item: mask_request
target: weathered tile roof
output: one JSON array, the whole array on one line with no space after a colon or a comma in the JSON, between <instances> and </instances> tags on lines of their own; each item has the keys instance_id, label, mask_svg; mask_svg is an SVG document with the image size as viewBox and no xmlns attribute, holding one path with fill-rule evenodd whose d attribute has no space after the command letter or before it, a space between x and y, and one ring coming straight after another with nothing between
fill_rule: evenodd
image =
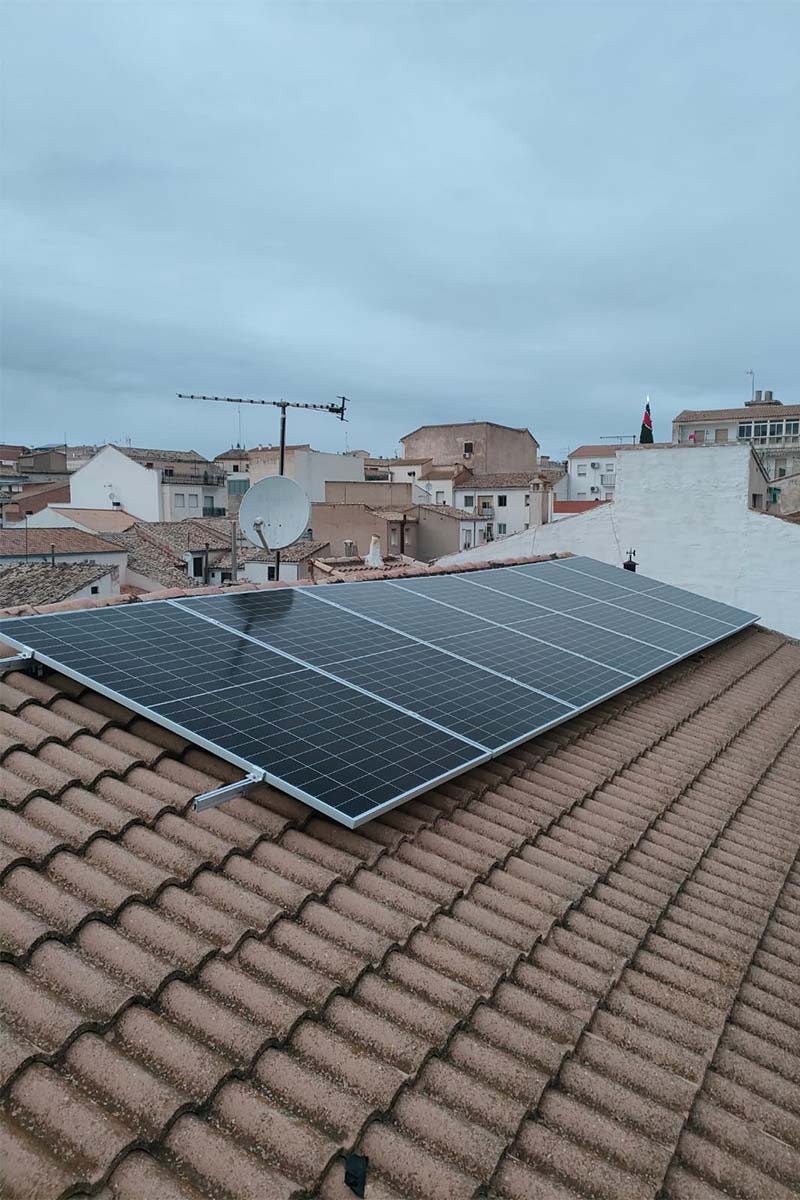
<instances>
[{"instance_id":1,"label":"weathered tile roof","mask_svg":"<svg viewBox=\"0 0 800 1200\"><path fill-rule=\"evenodd\" d=\"M4 568L0 565L0 608L21 605L40 605L54 603L70 598L77 592L109 574L114 568L94 562L55 563L37 561L17 564Z\"/></svg>"},{"instance_id":2,"label":"weathered tile roof","mask_svg":"<svg viewBox=\"0 0 800 1200\"><path fill-rule=\"evenodd\" d=\"M185 562L171 546L150 532L149 523L139 522L126 530L105 535L128 553L127 564L128 569L166 588L191 586L192 582L188 576Z\"/></svg>"},{"instance_id":3,"label":"weathered tile roof","mask_svg":"<svg viewBox=\"0 0 800 1200\"><path fill-rule=\"evenodd\" d=\"M207 462L204 456L193 450L186 451L182 450L156 449L143 448L115 445L115 448L127 456L137 461L170 462Z\"/></svg>"},{"instance_id":4,"label":"weathered tile roof","mask_svg":"<svg viewBox=\"0 0 800 1200\"><path fill-rule=\"evenodd\" d=\"M124 530L129 528L138 521L136 517L122 509L93 509L70 507L59 507L53 504L54 511L98 533L104 533Z\"/></svg>"},{"instance_id":5,"label":"weathered tile roof","mask_svg":"<svg viewBox=\"0 0 800 1200\"><path fill-rule=\"evenodd\" d=\"M467 1200L479 1194L505 1200L719 1200L720 1196L789 1200L800 1188L800 645L752 628L352 833L264 785L214 811L192 814L191 795L237 776L234 768L55 673L40 681L12 672L3 690L0 832L0 986L8 1032L1 1046L0 1149L6 1200L94 1193L106 1200L180 1200L303 1197L350 1200L342 1178L345 1151L369 1155L369 1200Z\"/></svg>"},{"instance_id":6,"label":"weathered tile roof","mask_svg":"<svg viewBox=\"0 0 800 1200\"><path fill-rule=\"evenodd\" d=\"M538 474L538 469L531 469L531 471L498 473L473 473L471 477L459 482L457 486L461 490L477 490L483 488L516 488L520 487L528 488L532 479Z\"/></svg>"},{"instance_id":7,"label":"weathered tile roof","mask_svg":"<svg viewBox=\"0 0 800 1200\"><path fill-rule=\"evenodd\" d=\"M56 554L72 554L119 553L119 547L115 544L90 533L74 528L28 528L27 533L24 528L2 528L0 532L0 557L22 555L26 553L33 555L49 555L54 544Z\"/></svg>"},{"instance_id":8,"label":"weathered tile roof","mask_svg":"<svg viewBox=\"0 0 800 1200\"><path fill-rule=\"evenodd\" d=\"M747 420L767 418L777 420L788 418L795 418L800 416L800 405L786 405L773 403L764 405L757 405L727 409L697 410L683 410L673 419L673 423L697 420Z\"/></svg>"},{"instance_id":9,"label":"weathered tile roof","mask_svg":"<svg viewBox=\"0 0 800 1200\"><path fill-rule=\"evenodd\" d=\"M563 500L554 499L553 506L554 513L577 514L587 511L594 508L599 505L610 503L610 501L602 500Z\"/></svg>"}]
</instances>

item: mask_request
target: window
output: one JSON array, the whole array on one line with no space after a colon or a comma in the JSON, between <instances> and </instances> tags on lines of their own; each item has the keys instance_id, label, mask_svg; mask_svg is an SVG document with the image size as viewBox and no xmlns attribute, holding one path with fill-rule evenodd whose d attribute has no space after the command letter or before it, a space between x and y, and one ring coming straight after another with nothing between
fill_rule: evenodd
<instances>
[{"instance_id":1,"label":"window","mask_svg":"<svg viewBox=\"0 0 800 1200\"><path fill-rule=\"evenodd\" d=\"M90 593L93 595L98 595L99 593L99 586L93 584L90 588Z\"/></svg>"},{"instance_id":2,"label":"window","mask_svg":"<svg viewBox=\"0 0 800 1200\"><path fill-rule=\"evenodd\" d=\"M752 502L752 507L755 509L763 509L763 494L757 493L753 493L751 498Z\"/></svg>"},{"instance_id":3,"label":"window","mask_svg":"<svg viewBox=\"0 0 800 1200\"><path fill-rule=\"evenodd\" d=\"M783 431L783 421L774 420L769 422L769 436L771 437L780 436Z\"/></svg>"},{"instance_id":4,"label":"window","mask_svg":"<svg viewBox=\"0 0 800 1200\"><path fill-rule=\"evenodd\" d=\"M193 508L198 508L199 506L197 493L189 493L188 496L188 507Z\"/></svg>"},{"instance_id":5,"label":"window","mask_svg":"<svg viewBox=\"0 0 800 1200\"><path fill-rule=\"evenodd\" d=\"M755 421L753 424L753 440L758 443L763 444L767 436L768 425L768 421Z\"/></svg>"},{"instance_id":6,"label":"window","mask_svg":"<svg viewBox=\"0 0 800 1200\"><path fill-rule=\"evenodd\" d=\"M473 455L473 442L469 441L464 441L464 450L463 452L465 456Z\"/></svg>"},{"instance_id":7,"label":"window","mask_svg":"<svg viewBox=\"0 0 800 1200\"><path fill-rule=\"evenodd\" d=\"M228 479L227 484L227 491L229 495L242 495L249 489L249 481L245 479Z\"/></svg>"},{"instance_id":8,"label":"window","mask_svg":"<svg viewBox=\"0 0 800 1200\"><path fill-rule=\"evenodd\" d=\"M608 490L605 494L605 500L611 500L615 497L613 492L608 492Z\"/></svg>"},{"instance_id":9,"label":"window","mask_svg":"<svg viewBox=\"0 0 800 1200\"><path fill-rule=\"evenodd\" d=\"M506 534L507 530L507 526L506 523L498 523L497 527L497 531L499 535Z\"/></svg>"},{"instance_id":10,"label":"window","mask_svg":"<svg viewBox=\"0 0 800 1200\"><path fill-rule=\"evenodd\" d=\"M166 477L173 476L174 474L174 469L170 467L165 467L162 474ZM147 466L149 467L153 465L148 463Z\"/></svg>"},{"instance_id":11,"label":"window","mask_svg":"<svg viewBox=\"0 0 800 1200\"><path fill-rule=\"evenodd\" d=\"M462 546L463 549L468 549L472 547L472 531L469 529L464 529L462 536L463 537Z\"/></svg>"},{"instance_id":12,"label":"window","mask_svg":"<svg viewBox=\"0 0 800 1200\"><path fill-rule=\"evenodd\" d=\"M584 500L587 498L587 494L584 490L583 492L578 492L577 495L577 499L580 500Z\"/></svg>"},{"instance_id":13,"label":"window","mask_svg":"<svg viewBox=\"0 0 800 1200\"><path fill-rule=\"evenodd\" d=\"M223 570L220 574L220 582L223 583L227 582L231 582L232 578L232 572Z\"/></svg>"},{"instance_id":14,"label":"window","mask_svg":"<svg viewBox=\"0 0 800 1200\"><path fill-rule=\"evenodd\" d=\"M577 467L577 472L578 476L587 476L587 467L585 463L579 463Z\"/></svg>"},{"instance_id":15,"label":"window","mask_svg":"<svg viewBox=\"0 0 800 1200\"><path fill-rule=\"evenodd\" d=\"M779 478L784 478L786 475L786 467L779 467L777 473Z\"/></svg>"},{"instance_id":16,"label":"window","mask_svg":"<svg viewBox=\"0 0 800 1200\"><path fill-rule=\"evenodd\" d=\"M192 571L193 577L198 578L204 576L204 557L201 555L192 556Z\"/></svg>"},{"instance_id":17,"label":"window","mask_svg":"<svg viewBox=\"0 0 800 1200\"><path fill-rule=\"evenodd\" d=\"M615 466L614 462L607 462L605 465L605 469L606 473L610 474L614 472Z\"/></svg>"},{"instance_id":18,"label":"window","mask_svg":"<svg viewBox=\"0 0 800 1200\"><path fill-rule=\"evenodd\" d=\"M120 509L121 507L121 502L119 501L112 501L112 508L116 509Z\"/></svg>"},{"instance_id":19,"label":"window","mask_svg":"<svg viewBox=\"0 0 800 1200\"><path fill-rule=\"evenodd\" d=\"M691 436L691 440L693 440L695 444L701 444L705 442L705 438L706 432L704 429L697 429L699 430L694 430Z\"/></svg>"},{"instance_id":20,"label":"window","mask_svg":"<svg viewBox=\"0 0 800 1200\"><path fill-rule=\"evenodd\" d=\"M719 428L714 431L714 437L715 443L726 443L728 440L728 428Z\"/></svg>"},{"instance_id":21,"label":"window","mask_svg":"<svg viewBox=\"0 0 800 1200\"><path fill-rule=\"evenodd\" d=\"M267 581L274 581L276 576L275 575L275 566L267 566Z\"/></svg>"},{"instance_id":22,"label":"window","mask_svg":"<svg viewBox=\"0 0 800 1200\"><path fill-rule=\"evenodd\" d=\"M174 504L175 508L185 508L185 495L182 493L175 493L174 500Z\"/></svg>"},{"instance_id":23,"label":"window","mask_svg":"<svg viewBox=\"0 0 800 1200\"><path fill-rule=\"evenodd\" d=\"M237 474L240 470L239 464L234 464L232 467L232 471Z\"/></svg>"},{"instance_id":24,"label":"window","mask_svg":"<svg viewBox=\"0 0 800 1200\"><path fill-rule=\"evenodd\" d=\"M785 423L785 441L798 442L800 439L800 420L787 420Z\"/></svg>"},{"instance_id":25,"label":"window","mask_svg":"<svg viewBox=\"0 0 800 1200\"><path fill-rule=\"evenodd\" d=\"M445 504L445 492L442 490L436 490L436 504Z\"/></svg>"},{"instance_id":26,"label":"window","mask_svg":"<svg viewBox=\"0 0 800 1200\"><path fill-rule=\"evenodd\" d=\"M409 470L408 474L410 479L415 479L416 477L416 471L414 470Z\"/></svg>"},{"instance_id":27,"label":"window","mask_svg":"<svg viewBox=\"0 0 800 1200\"><path fill-rule=\"evenodd\" d=\"M474 507L474 495L465 495L463 498L463 506L466 510Z\"/></svg>"},{"instance_id":28,"label":"window","mask_svg":"<svg viewBox=\"0 0 800 1200\"><path fill-rule=\"evenodd\" d=\"M507 495L503 494L499 494L497 498L497 503L498 507L507 507Z\"/></svg>"}]
</instances>

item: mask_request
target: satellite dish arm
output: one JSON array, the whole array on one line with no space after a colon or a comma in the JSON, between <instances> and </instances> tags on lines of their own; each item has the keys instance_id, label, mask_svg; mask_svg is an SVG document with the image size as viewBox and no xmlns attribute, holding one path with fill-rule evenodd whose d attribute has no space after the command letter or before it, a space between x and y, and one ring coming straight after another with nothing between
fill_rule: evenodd
<instances>
[{"instance_id":1,"label":"satellite dish arm","mask_svg":"<svg viewBox=\"0 0 800 1200\"><path fill-rule=\"evenodd\" d=\"M265 539L262 531L263 529L264 523L263 519L259 518L253 521L253 527L257 537L261 542L265 550L269 551L270 549Z\"/></svg>"}]
</instances>

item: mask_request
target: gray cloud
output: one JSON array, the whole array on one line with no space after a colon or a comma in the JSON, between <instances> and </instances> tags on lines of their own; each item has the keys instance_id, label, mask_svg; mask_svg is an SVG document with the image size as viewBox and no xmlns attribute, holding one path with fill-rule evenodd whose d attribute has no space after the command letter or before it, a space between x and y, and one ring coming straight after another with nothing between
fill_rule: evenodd
<instances>
[{"instance_id":1,"label":"gray cloud","mask_svg":"<svg viewBox=\"0 0 800 1200\"><path fill-rule=\"evenodd\" d=\"M178 389L326 401L342 390L353 398L348 444L384 453L421 421L487 417L528 426L553 455L581 441L638 429L644 393L651 393L659 438L679 407L738 403L747 396L746 367L787 402L800 399L797 355L800 175L796 150L800 112L796 57L800 11L793 3L660 5L485 3L135 3L6 3L1 15L5 42L3 436L7 441L122 438L217 452L235 437L235 411L175 400ZM291 437L342 450L345 430L326 417L296 417ZM250 410L244 416L247 441L270 440L278 425L269 413Z\"/></svg>"}]
</instances>

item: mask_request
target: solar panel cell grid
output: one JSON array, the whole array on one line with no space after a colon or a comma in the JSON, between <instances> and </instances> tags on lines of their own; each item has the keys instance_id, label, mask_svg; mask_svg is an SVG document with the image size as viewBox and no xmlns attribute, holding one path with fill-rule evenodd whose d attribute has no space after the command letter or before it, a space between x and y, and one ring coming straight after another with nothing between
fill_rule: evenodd
<instances>
[{"instance_id":1,"label":"solar panel cell grid","mask_svg":"<svg viewBox=\"0 0 800 1200\"><path fill-rule=\"evenodd\" d=\"M417 712L423 717L493 750L523 738L530 729L544 726L567 717L570 707L512 683L466 662L462 662L428 647L418 647L358 658L329 668L337 677L362 687L387 700Z\"/></svg>"},{"instance_id":2,"label":"solar panel cell grid","mask_svg":"<svg viewBox=\"0 0 800 1200\"><path fill-rule=\"evenodd\" d=\"M391 649L410 644L409 638L398 632L391 632L303 596L302 588L276 591L241 593L230 596L213 596L176 602L180 609L215 620L250 637L258 639L307 663L320 666L345 658L353 653L353 647L364 653Z\"/></svg>"},{"instance_id":3,"label":"solar panel cell grid","mask_svg":"<svg viewBox=\"0 0 800 1200\"><path fill-rule=\"evenodd\" d=\"M308 669L284 684L281 679L256 683L222 696L204 696L189 702L178 701L154 706L154 711L258 767L314 800L353 816L383 805L488 757L463 741Z\"/></svg>"},{"instance_id":4,"label":"solar panel cell grid","mask_svg":"<svg viewBox=\"0 0 800 1200\"><path fill-rule=\"evenodd\" d=\"M478 616L433 603L427 598L393 586L387 582L338 585L334 588L315 589L311 595L315 600L338 605L347 610L384 623L415 637L426 640L449 633L467 633L480 629L483 623Z\"/></svg>"},{"instance_id":5,"label":"solar panel cell grid","mask_svg":"<svg viewBox=\"0 0 800 1200\"><path fill-rule=\"evenodd\" d=\"M564 648L583 654L617 669L638 676L660 669L675 659L671 652L655 648L626 636L587 623L583 624L575 619L581 615L581 610L577 610L569 617L556 614L536 618L514 625L520 632L532 634Z\"/></svg>"},{"instance_id":6,"label":"solar panel cell grid","mask_svg":"<svg viewBox=\"0 0 800 1200\"><path fill-rule=\"evenodd\" d=\"M585 705L590 694L603 695L628 685L632 677L610 668L588 661L584 658L506 629L487 626L478 638L460 636L443 639L436 644L470 661L499 672L516 681L538 689L552 697L577 707Z\"/></svg>"},{"instance_id":7,"label":"solar panel cell grid","mask_svg":"<svg viewBox=\"0 0 800 1200\"><path fill-rule=\"evenodd\" d=\"M752 621L753 615L581 557L573 560L487 570L460 577L440 576L323 588L234 593L5 621L3 638L179 732L352 826L478 763Z\"/></svg>"}]
</instances>

